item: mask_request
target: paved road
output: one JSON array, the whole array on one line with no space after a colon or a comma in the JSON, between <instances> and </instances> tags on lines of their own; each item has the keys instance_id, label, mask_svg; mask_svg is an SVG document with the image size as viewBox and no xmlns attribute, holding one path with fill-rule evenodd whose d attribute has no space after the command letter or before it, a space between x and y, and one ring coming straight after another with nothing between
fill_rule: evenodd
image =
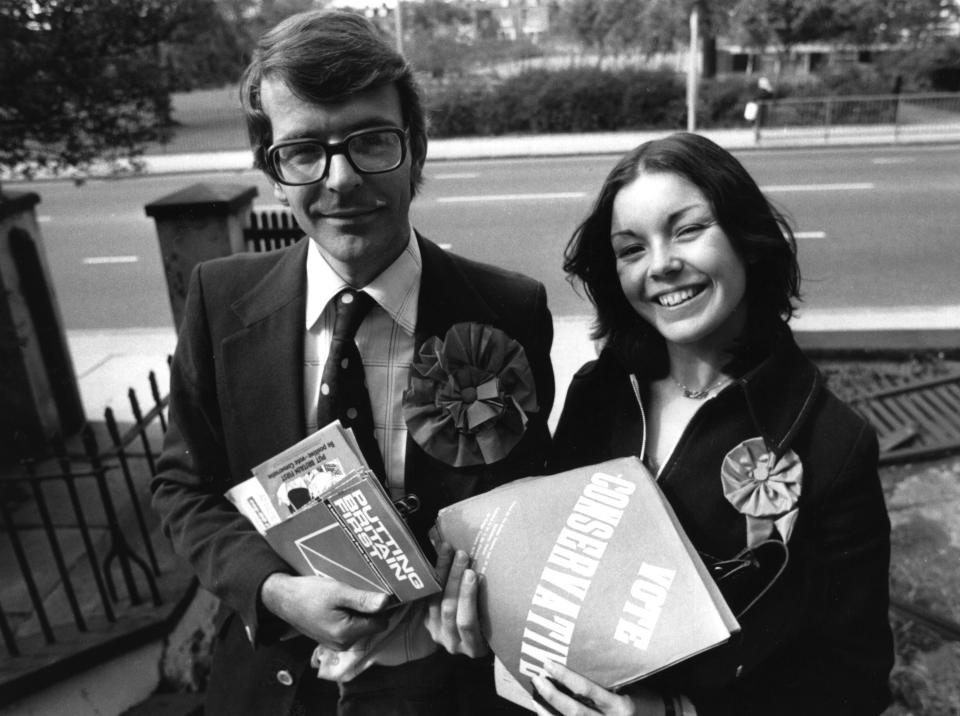
<instances>
[{"instance_id":1,"label":"paved road","mask_svg":"<svg viewBox=\"0 0 960 716\"><path fill-rule=\"evenodd\" d=\"M771 197L790 214L800 237L800 251L808 309L960 305L958 234L960 223L960 145L743 151L738 154ZM29 186L42 195L38 211L54 281L68 330L169 326L171 320L153 224L143 213L144 204L198 181L258 186L257 206L274 204L268 184L255 172L224 173L145 177L114 181L91 181L80 187L62 181ZM615 159L609 156L436 162L427 164L427 184L415 203L414 220L421 231L465 255L512 267L546 281L554 313L563 317L590 313L587 304L565 283L560 266L562 249L573 227L588 209L594 193Z\"/></svg>"}]
</instances>

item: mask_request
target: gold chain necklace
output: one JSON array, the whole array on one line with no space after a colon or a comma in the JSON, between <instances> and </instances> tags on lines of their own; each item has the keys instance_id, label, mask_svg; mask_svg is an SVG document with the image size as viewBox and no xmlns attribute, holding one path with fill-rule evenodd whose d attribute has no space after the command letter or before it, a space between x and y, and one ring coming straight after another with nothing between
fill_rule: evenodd
<instances>
[{"instance_id":1,"label":"gold chain necklace","mask_svg":"<svg viewBox=\"0 0 960 716\"><path fill-rule=\"evenodd\" d=\"M683 397L695 400L701 400L709 396L715 390L727 384L731 379L730 377L723 375L713 384L701 390L694 390L689 388L671 375L669 376L676 386L682 391Z\"/></svg>"}]
</instances>

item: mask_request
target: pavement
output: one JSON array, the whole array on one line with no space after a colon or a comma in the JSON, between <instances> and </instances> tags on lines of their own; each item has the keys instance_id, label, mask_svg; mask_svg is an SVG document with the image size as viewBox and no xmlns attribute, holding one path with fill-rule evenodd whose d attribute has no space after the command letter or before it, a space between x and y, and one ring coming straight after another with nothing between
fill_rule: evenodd
<instances>
[{"instance_id":1,"label":"pavement","mask_svg":"<svg viewBox=\"0 0 960 716\"><path fill-rule=\"evenodd\" d=\"M830 351L867 351L956 350L960 345L960 306L915 306L883 309L867 308L805 311L792 323L800 344L807 349ZM172 323L169 328L66 331L87 418L98 419L109 406L120 421L131 417L127 396L130 387L149 395L148 373L154 371L162 387L166 380L166 359L174 350L176 339ZM622 132L430 140L428 154L432 161L607 154L617 156L645 141L666 135L668 132ZM874 144L881 145L959 141L960 125L952 132L915 130L895 137L849 128L834 129L828 136L816 130L787 133L765 133L758 144L751 128L706 130L700 133L732 151ZM595 355L589 337L590 315L556 316L553 356L558 388L556 419L569 378L581 364ZM148 174L163 174L245 170L251 167L251 154L247 150L145 156L145 169Z\"/></svg>"}]
</instances>

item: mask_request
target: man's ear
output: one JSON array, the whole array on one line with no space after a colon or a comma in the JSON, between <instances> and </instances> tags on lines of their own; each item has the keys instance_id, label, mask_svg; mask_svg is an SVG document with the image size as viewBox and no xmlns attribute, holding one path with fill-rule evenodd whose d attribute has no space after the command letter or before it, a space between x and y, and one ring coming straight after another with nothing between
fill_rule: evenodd
<instances>
[{"instance_id":1,"label":"man's ear","mask_svg":"<svg viewBox=\"0 0 960 716\"><path fill-rule=\"evenodd\" d=\"M411 195L416 196L419 188L423 181L423 170L425 163L425 144L423 151L418 154L416 151L411 151L411 164L410 173Z\"/></svg>"},{"instance_id":2,"label":"man's ear","mask_svg":"<svg viewBox=\"0 0 960 716\"><path fill-rule=\"evenodd\" d=\"M274 182L273 185L273 193L275 198L281 205L285 206L289 206L289 204L282 185L278 183Z\"/></svg>"}]
</instances>

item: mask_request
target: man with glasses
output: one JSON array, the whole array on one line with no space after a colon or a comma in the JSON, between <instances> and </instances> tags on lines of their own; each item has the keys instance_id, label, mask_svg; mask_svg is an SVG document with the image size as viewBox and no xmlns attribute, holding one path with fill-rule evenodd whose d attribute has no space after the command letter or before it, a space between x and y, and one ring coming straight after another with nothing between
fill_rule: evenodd
<instances>
[{"instance_id":1,"label":"man with glasses","mask_svg":"<svg viewBox=\"0 0 960 716\"><path fill-rule=\"evenodd\" d=\"M240 89L257 166L271 179L277 199L288 206L308 238L285 250L229 257L201 264L193 274L171 376L170 424L153 486L154 504L175 547L221 602L205 715L312 714L488 714L513 712L514 706L494 695L491 657L479 629L476 612L477 579L463 554L440 548L436 568L446 587L441 595L393 610L384 596L320 577L297 576L222 496L228 488L250 476L250 469L323 425L330 417L324 407L341 389L331 377L351 363L340 344L356 342L370 407L343 413L370 463L394 497L415 494L421 506L409 521L426 552L434 554L426 535L440 507L541 469L549 438L546 424L555 394L549 356L553 329L543 286L529 278L448 254L413 230L408 210L421 182L427 144L425 114L411 69L369 21L349 12L323 10L292 16L262 37ZM463 464L434 450L404 422L403 397L422 346L464 324L479 325L521 345L536 394L526 413L523 434L493 459ZM362 306L346 339L337 319ZM474 399L470 384L461 392L464 405Z\"/></svg>"}]
</instances>

